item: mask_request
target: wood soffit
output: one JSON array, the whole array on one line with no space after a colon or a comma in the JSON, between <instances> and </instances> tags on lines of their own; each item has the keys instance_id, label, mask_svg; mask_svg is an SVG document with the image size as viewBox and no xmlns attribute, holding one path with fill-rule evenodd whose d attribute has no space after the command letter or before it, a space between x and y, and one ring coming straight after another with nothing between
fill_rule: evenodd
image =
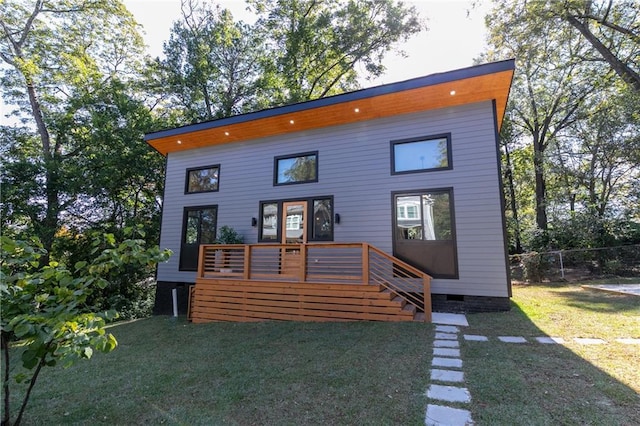
<instances>
[{"instance_id":1,"label":"wood soffit","mask_svg":"<svg viewBox=\"0 0 640 426\"><path fill-rule=\"evenodd\" d=\"M164 156L171 152L231 143L357 122L454 106L495 100L498 128L500 129L505 111L513 74L513 69L379 95L357 100L352 100L259 118L232 124L221 123L217 127L213 121L211 127L172 135L155 137L152 133L146 137L147 142Z\"/></svg>"}]
</instances>

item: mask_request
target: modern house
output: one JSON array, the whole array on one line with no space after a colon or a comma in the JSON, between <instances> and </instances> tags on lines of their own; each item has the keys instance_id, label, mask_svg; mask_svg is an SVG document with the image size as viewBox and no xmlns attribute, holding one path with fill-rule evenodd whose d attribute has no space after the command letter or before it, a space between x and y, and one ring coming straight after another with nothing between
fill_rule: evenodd
<instances>
[{"instance_id":1,"label":"modern house","mask_svg":"<svg viewBox=\"0 0 640 426\"><path fill-rule=\"evenodd\" d=\"M342 294L368 286L378 288L391 300L425 291L424 300L436 311L484 311L508 309L511 292L506 249L498 135L506 107L514 69L513 59L460 69L315 100L147 134L145 140L166 158L166 177L160 246L174 251L170 262L158 265L156 313L171 313L171 290L177 289L181 311L191 301L202 308L202 298L209 297L210 319L225 319L225 309L262 285L269 286L269 299L282 308L282 319L295 319L293 300L309 308L305 295L284 296L303 288L311 291L341 285ZM221 226L229 226L244 237L244 245L211 247ZM382 303L367 301L366 316L347 315L345 319L379 319L371 308ZM252 307L243 306L238 317L260 319ZM418 279L418 285L410 288L396 281ZM188 290L198 281L195 293ZM234 290L239 294L215 293Z\"/></svg>"}]
</instances>

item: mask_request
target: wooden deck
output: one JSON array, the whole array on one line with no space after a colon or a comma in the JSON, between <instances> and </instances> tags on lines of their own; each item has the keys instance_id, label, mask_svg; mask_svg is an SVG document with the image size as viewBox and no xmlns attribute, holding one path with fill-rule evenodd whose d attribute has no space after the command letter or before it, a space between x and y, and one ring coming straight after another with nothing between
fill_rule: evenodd
<instances>
[{"instance_id":1,"label":"wooden deck","mask_svg":"<svg viewBox=\"0 0 640 426\"><path fill-rule=\"evenodd\" d=\"M310 244L204 245L200 248L200 262L195 286L190 290L189 319L194 322L287 320L306 321L342 321L365 320L390 321L431 321L430 276L365 243L342 244L338 243L314 243Z\"/></svg>"}]
</instances>

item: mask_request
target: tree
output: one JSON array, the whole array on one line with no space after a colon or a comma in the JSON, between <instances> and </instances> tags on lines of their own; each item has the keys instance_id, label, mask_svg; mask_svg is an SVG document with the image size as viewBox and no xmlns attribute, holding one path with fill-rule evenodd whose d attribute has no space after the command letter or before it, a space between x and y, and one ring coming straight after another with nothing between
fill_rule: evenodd
<instances>
[{"instance_id":1,"label":"tree","mask_svg":"<svg viewBox=\"0 0 640 426\"><path fill-rule=\"evenodd\" d=\"M537 19L550 20L560 25L568 24L577 30L599 55L599 60L605 61L617 75L635 91L640 93L640 3L636 0L577 0L557 1L551 2L539 0L528 3L529 14ZM597 60L591 55L588 60Z\"/></svg>"},{"instance_id":2,"label":"tree","mask_svg":"<svg viewBox=\"0 0 640 426\"><path fill-rule=\"evenodd\" d=\"M392 0L353 0L349 1L283 0L276 2L257 0L248 1L250 7L259 17L253 25L235 21L228 10L211 7L196 0L182 0L182 18L174 24L169 41L164 46L165 58L155 60L154 67L157 71L155 89L162 98L182 107L182 123L226 117L235 114L323 97L358 88L359 70L363 70L366 76L380 76L384 70L382 60L387 53L396 49L397 45L422 29L416 11Z\"/></svg>"},{"instance_id":3,"label":"tree","mask_svg":"<svg viewBox=\"0 0 640 426\"><path fill-rule=\"evenodd\" d=\"M124 115L110 115L114 106L109 97L122 95L125 91L117 85L129 80L137 71L137 61L143 45L132 17L120 1L93 0L89 1L73 0L25 0L0 2L0 57L4 61L2 87L7 100L18 107L14 114L26 124L2 129L3 136L8 136L6 166L1 179L8 188L3 205L3 229L9 225L18 225L35 233L43 243L46 253L40 258L43 265L47 264L61 221L76 217L83 204L92 212L86 165L98 154L99 148L109 147L115 135L103 133L101 141L93 138L109 117L115 120L116 128L127 127Z\"/></svg>"},{"instance_id":4,"label":"tree","mask_svg":"<svg viewBox=\"0 0 640 426\"><path fill-rule=\"evenodd\" d=\"M386 54L423 28L416 11L392 0L352 0L345 2L334 0L323 1L313 0L281 0L275 1L249 0L250 7L259 15L257 24L263 31L270 44L269 54L266 59L264 87L270 88L271 106L320 98L358 88L357 80L359 67L363 67L366 77L378 77L384 72L383 60Z\"/></svg>"},{"instance_id":5,"label":"tree","mask_svg":"<svg viewBox=\"0 0 640 426\"><path fill-rule=\"evenodd\" d=\"M105 332L105 324L116 317L115 311L95 313L87 302L94 289L108 286L108 278L126 264L153 264L167 259L170 253L156 248L145 248L145 242L139 239L128 239L117 245L113 235L104 235L109 248L99 251L104 242L100 240L94 241L92 262L77 262L72 269L56 262L40 267L40 260L46 253L38 241L17 241L4 236L0 237L1 250L0 267L0 295L3 312L0 322L1 348L3 355L3 426L11 424L10 390L12 389L10 375L11 345L20 340L20 346L12 349L20 353L22 370L13 377L17 383L26 383L22 401L13 425L19 425L23 418L30 396L43 367L52 367L59 364L69 366L78 360L91 358L94 350L109 352L116 348L117 342L113 335Z\"/></svg>"},{"instance_id":6,"label":"tree","mask_svg":"<svg viewBox=\"0 0 640 426\"><path fill-rule=\"evenodd\" d=\"M597 89L597 85L593 84L595 72L586 64L576 59L585 54L586 49L584 41L574 38L571 31L561 28L555 28L551 22L532 20L529 15L526 3L508 9L504 1L499 1L485 21L489 26L491 50L488 55L489 60L505 56L519 58L506 119L530 141L533 147L533 163L535 174L536 222L539 229L546 230L548 226L547 205L546 154L549 147L560 133L569 127L584 115L584 108L589 98Z\"/></svg>"},{"instance_id":7,"label":"tree","mask_svg":"<svg viewBox=\"0 0 640 426\"><path fill-rule=\"evenodd\" d=\"M156 90L161 93L166 93L168 99L180 106L186 122L209 120L246 112L254 108L260 89L258 82L261 71L261 60L265 52L262 38L254 28L242 22L235 22L230 11L218 7L214 8L196 0L182 0L182 19L174 23L169 40L164 45L165 59L156 59L154 66L158 71L156 82Z\"/></svg>"},{"instance_id":8,"label":"tree","mask_svg":"<svg viewBox=\"0 0 640 426\"><path fill-rule=\"evenodd\" d=\"M625 206L626 200L637 195L637 159L637 122L637 93L632 84L618 84L617 77L618 70L603 59L594 43L570 22L570 17L599 24L590 29L612 53L630 69L638 68L637 23L633 18L638 13L637 2L621 2L617 4L576 0L561 2L534 1L515 4L502 0L496 0L492 11L486 19L490 34L490 49L484 57L490 59L513 57L517 58L517 67L503 128L504 159L511 219L515 224L509 228L516 233L515 244L522 229L528 228L522 241L542 249L549 244L586 243L586 239L565 238L562 234L591 221L603 231L624 214L636 210ZM517 189L530 187L535 190L535 229L528 226L528 192ZM514 159L521 159L529 151L533 180L525 173L517 174ZM616 240L602 237L598 240L603 244Z\"/></svg>"}]
</instances>

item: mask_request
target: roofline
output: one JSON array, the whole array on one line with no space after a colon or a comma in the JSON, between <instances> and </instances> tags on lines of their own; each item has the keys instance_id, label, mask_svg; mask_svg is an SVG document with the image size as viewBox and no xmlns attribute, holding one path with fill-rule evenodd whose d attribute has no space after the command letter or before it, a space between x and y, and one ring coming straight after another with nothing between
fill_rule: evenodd
<instances>
[{"instance_id":1,"label":"roofline","mask_svg":"<svg viewBox=\"0 0 640 426\"><path fill-rule=\"evenodd\" d=\"M415 78L399 82L391 83L373 87L303 102L276 107L215 120L208 121L145 134L144 140L147 141L230 125L291 113L352 101L370 98L387 94L461 80L504 71L515 70L515 59L502 60L504 61L493 62Z\"/></svg>"}]
</instances>

